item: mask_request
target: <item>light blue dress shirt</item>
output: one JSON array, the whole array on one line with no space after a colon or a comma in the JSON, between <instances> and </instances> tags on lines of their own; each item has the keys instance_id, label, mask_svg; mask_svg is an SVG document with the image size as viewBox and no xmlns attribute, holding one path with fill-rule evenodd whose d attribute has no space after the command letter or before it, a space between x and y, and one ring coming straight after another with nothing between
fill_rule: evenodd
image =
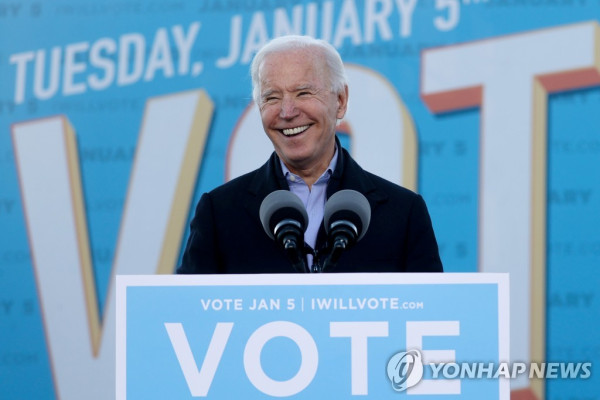
<instances>
[{"instance_id":1,"label":"light blue dress shirt","mask_svg":"<svg viewBox=\"0 0 600 400\"><path fill-rule=\"evenodd\" d=\"M323 219L326 200L326 191L329 180L337 164L338 151L337 146L334 155L328 167L310 189L301 177L293 173L286 167L284 163L280 160L283 173L288 183L291 192L297 195L302 201L306 209L309 219L307 228L304 237L305 243L314 249L319 228ZM309 268L312 266L313 256L308 253L307 258Z\"/></svg>"}]
</instances>

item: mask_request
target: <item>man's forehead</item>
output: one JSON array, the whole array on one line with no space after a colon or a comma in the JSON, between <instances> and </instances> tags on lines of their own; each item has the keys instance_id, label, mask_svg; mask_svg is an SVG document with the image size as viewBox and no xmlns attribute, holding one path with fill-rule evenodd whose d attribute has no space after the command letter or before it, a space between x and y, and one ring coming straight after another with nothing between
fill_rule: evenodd
<instances>
[{"instance_id":1,"label":"man's forehead","mask_svg":"<svg viewBox=\"0 0 600 400\"><path fill-rule=\"evenodd\" d=\"M279 70L283 68L303 65L306 71L315 71L317 74L327 67L323 56L320 56L319 52L314 49L306 48L301 48L299 49L291 49L274 52L266 55L259 67L259 72L263 72L267 70L270 72Z\"/></svg>"},{"instance_id":2,"label":"man's forehead","mask_svg":"<svg viewBox=\"0 0 600 400\"><path fill-rule=\"evenodd\" d=\"M327 70L320 65L308 62L302 67L298 65L281 63L262 63L260 70L259 77L261 85L261 93L270 90L278 90L282 89L294 91L305 89L318 89L327 85Z\"/></svg>"}]
</instances>

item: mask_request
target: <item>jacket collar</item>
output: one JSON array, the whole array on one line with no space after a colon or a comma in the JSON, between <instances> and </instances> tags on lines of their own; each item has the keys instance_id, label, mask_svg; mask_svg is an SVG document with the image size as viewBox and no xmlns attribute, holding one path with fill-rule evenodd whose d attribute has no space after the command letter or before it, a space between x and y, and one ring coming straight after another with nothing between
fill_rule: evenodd
<instances>
[{"instance_id":1,"label":"jacket collar","mask_svg":"<svg viewBox=\"0 0 600 400\"><path fill-rule=\"evenodd\" d=\"M378 204L387 200L387 195L377 189L369 174L361 168L341 145L337 136L335 137L338 148L338 158L336 167L329 181L326 194L328 198L339 190L348 189L356 190L366 196L374 211ZM267 195L276 190L289 190L289 186L283 174L278 156L274 151L267 162L256 171L248 187L249 197L245 203L245 207L252 217L260 224L258 211L263 200ZM326 244L326 237L323 224L322 223L317 236L317 249L323 248Z\"/></svg>"},{"instance_id":2,"label":"jacket collar","mask_svg":"<svg viewBox=\"0 0 600 400\"><path fill-rule=\"evenodd\" d=\"M343 189L350 189L355 190L363 194L370 200L372 205L385 200L387 196L379 191L368 175L358 164L342 146L337 136L335 138L338 148L338 161L328 184L327 193L327 199L336 192ZM267 162L255 173L253 178L248 187L249 192L259 199L258 207L260 207L260 202L270 193L276 190L289 190L289 186L283 174L280 163L280 159L274 151Z\"/></svg>"},{"instance_id":3,"label":"jacket collar","mask_svg":"<svg viewBox=\"0 0 600 400\"><path fill-rule=\"evenodd\" d=\"M274 151L266 163L256 171L253 178L248 187L248 191L253 195L257 197L262 201L267 195L276 190L289 190L289 186L283 174L280 163L279 158Z\"/></svg>"},{"instance_id":4,"label":"jacket collar","mask_svg":"<svg viewBox=\"0 0 600 400\"><path fill-rule=\"evenodd\" d=\"M347 150L342 147L336 135L336 142L338 146L338 159L335 171L332 175L327 190L327 199L336 192L340 190L347 189L355 190L361 193L367 197L373 205L381 201L385 200L386 196L378 191L376 186L368 175L350 155Z\"/></svg>"}]
</instances>

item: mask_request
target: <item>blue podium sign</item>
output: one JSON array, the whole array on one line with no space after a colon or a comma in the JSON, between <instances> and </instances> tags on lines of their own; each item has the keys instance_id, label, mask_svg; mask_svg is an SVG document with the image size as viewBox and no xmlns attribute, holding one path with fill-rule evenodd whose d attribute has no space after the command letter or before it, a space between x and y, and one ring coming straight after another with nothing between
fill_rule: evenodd
<instances>
[{"instance_id":1,"label":"blue podium sign","mask_svg":"<svg viewBox=\"0 0 600 400\"><path fill-rule=\"evenodd\" d=\"M268 399L272 398L317 399L347 398L394 399L404 396L414 399L431 399L433 394L448 399L509 399L509 306L507 274L354 274L145 276L117 276L116 399Z\"/></svg>"}]
</instances>

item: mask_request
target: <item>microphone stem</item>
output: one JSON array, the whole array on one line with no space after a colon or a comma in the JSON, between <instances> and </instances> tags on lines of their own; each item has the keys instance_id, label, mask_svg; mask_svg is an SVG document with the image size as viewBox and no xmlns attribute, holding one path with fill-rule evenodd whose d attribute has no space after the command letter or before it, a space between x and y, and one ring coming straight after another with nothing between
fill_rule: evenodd
<instances>
[{"instance_id":1,"label":"microphone stem","mask_svg":"<svg viewBox=\"0 0 600 400\"><path fill-rule=\"evenodd\" d=\"M339 259L343 252L348 246L348 242L347 238L341 236L337 237L332 246L331 252L325 259L322 267L320 272L327 270L333 269L336 265Z\"/></svg>"},{"instance_id":2,"label":"microphone stem","mask_svg":"<svg viewBox=\"0 0 600 400\"><path fill-rule=\"evenodd\" d=\"M283 246L291 262L293 267L296 271L301 273L305 273L309 272L306 266L306 263L303 258L302 253L298 250L297 242L294 237L287 236L283 240Z\"/></svg>"}]
</instances>

